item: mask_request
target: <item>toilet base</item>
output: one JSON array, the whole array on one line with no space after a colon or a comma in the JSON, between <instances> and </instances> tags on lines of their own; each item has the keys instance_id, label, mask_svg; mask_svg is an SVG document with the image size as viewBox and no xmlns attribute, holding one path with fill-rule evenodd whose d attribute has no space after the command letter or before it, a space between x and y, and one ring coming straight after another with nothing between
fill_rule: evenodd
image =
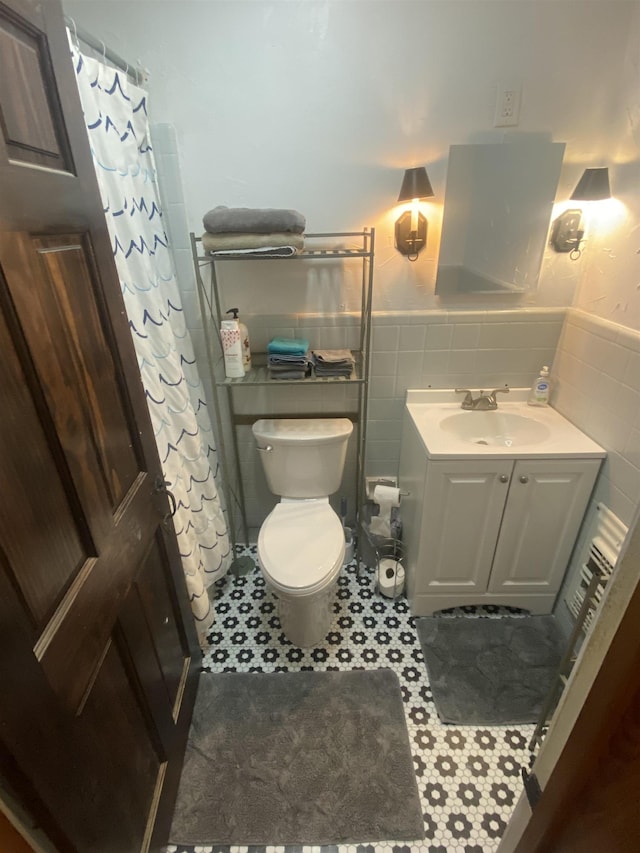
<instances>
[{"instance_id":1,"label":"toilet base","mask_svg":"<svg viewBox=\"0 0 640 853\"><path fill-rule=\"evenodd\" d=\"M333 620L333 606L337 581L337 576L326 588L306 596L287 596L278 591L272 589L278 600L279 617L285 636L296 646L305 648L317 645L327 636Z\"/></svg>"}]
</instances>

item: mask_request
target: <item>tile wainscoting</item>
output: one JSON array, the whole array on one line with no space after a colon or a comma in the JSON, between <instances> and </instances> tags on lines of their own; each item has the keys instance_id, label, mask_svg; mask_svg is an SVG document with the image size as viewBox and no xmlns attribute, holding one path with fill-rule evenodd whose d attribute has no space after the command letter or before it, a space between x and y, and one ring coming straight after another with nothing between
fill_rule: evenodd
<instances>
[{"instance_id":1,"label":"tile wainscoting","mask_svg":"<svg viewBox=\"0 0 640 853\"><path fill-rule=\"evenodd\" d=\"M503 311L473 311L373 312L367 439L366 473L372 475L397 474L404 400L407 388L426 388L467 387L489 389L507 384L513 387L531 385L542 364L552 364L566 310L552 308ZM252 349L263 352L268 341L274 335L305 336L312 348L357 347L358 338L356 318L348 313L330 314L253 315L244 313L243 319L250 331ZM302 412L325 413L342 409L356 394L356 387L337 384L321 388L280 387L255 388L237 392L236 401L239 411L276 410L294 415ZM250 527L258 527L275 501L267 490L249 429L241 428L239 436L249 523ZM353 507L353 494L346 488L349 505ZM350 459L344 481L349 483Z\"/></svg>"},{"instance_id":2,"label":"tile wainscoting","mask_svg":"<svg viewBox=\"0 0 640 853\"><path fill-rule=\"evenodd\" d=\"M551 401L554 407L607 450L607 455L593 493L581 535L578 540L564 586L556 603L556 614L566 625L571 621L563 600L576 585L581 568L580 559L596 504L602 500L628 527L634 523L640 502L640 332L599 318L572 307L568 311L552 370L553 383Z\"/></svg>"}]
</instances>

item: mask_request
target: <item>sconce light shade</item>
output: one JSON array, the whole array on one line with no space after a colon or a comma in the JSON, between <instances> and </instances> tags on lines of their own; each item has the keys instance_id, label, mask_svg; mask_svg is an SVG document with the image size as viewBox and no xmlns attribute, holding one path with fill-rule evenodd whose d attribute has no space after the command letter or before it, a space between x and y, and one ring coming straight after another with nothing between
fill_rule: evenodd
<instances>
[{"instance_id":1,"label":"sconce light shade","mask_svg":"<svg viewBox=\"0 0 640 853\"><path fill-rule=\"evenodd\" d=\"M418 167L405 170L404 176L400 192L398 198L398 202L410 201L414 199L430 198L434 196L433 190L425 168L426 167Z\"/></svg>"},{"instance_id":2,"label":"sconce light shade","mask_svg":"<svg viewBox=\"0 0 640 853\"><path fill-rule=\"evenodd\" d=\"M405 170L403 181L397 202L414 201L413 209L405 211L397 220L395 226L395 246L397 250L411 261L415 261L419 253L426 245L428 224L426 219L418 209L418 200L433 197L434 193L426 171L425 167L418 167Z\"/></svg>"},{"instance_id":3,"label":"sconce light shade","mask_svg":"<svg viewBox=\"0 0 640 853\"><path fill-rule=\"evenodd\" d=\"M571 200L603 200L611 197L608 168L606 167L600 167L596 168L586 168L571 196Z\"/></svg>"},{"instance_id":4,"label":"sconce light shade","mask_svg":"<svg viewBox=\"0 0 640 853\"><path fill-rule=\"evenodd\" d=\"M580 246L585 232L585 227L582 221L582 211L578 209L569 209L560 215L553 224L550 243L557 252L569 253L571 260L576 260L582 255ZM586 168L570 198L575 201L600 201L611 197L608 167Z\"/></svg>"}]
</instances>

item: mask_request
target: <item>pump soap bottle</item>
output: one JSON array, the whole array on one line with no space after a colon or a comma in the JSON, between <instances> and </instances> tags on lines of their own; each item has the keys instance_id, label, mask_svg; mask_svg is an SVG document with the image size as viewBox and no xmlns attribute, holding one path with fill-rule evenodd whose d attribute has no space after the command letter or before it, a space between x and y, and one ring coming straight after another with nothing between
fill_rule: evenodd
<instances>
[{"instance_id":1,"label":"pump soap bottle","mask_svg":"<svg viewBox=\"0 0 640 853\"><path fill-rule=\"evenodd\" d=\"M239 310L238 308L232 308L225 313L229 314L233 314L233 318L237 321L241 339L243 366L246 374L251 368L251 356L249 335L248 330L246 325L240 321L238 316Z\"/></svg>"},{"instance_id":2,"label":"pump soap bottle","mask_svg":"<svg viewBox=\"0 0 640 853\"><path fill-rule=\"evenodd\" d=\"M220 334L224 360L225 374L227 378L242 378L245 374L243 363L241 337L237 319L221 320L221 325Z\"/></svg>"},{"instance_id":3,"label":"pump soap bottle","mask_svg":"<svg viewBox=\"0 0 640 853\"><path fill-rule=\"evenodd\" d=\"M549 379L549 370L548 366L543 366L542 370L532 386L528 402L532 406L547 406L549 401L550 380Z\"/></svg>"}]
</instances>

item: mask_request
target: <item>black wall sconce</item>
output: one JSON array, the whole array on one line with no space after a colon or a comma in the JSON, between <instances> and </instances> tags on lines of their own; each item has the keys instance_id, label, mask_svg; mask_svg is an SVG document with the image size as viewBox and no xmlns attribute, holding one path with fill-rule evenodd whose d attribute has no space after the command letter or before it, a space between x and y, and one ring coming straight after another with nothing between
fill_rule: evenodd
<instances>
[{"instance_id":1,"label":"black wall sconce","mask_svg":"<svg viewBox=\"0 0 640 853\"><path fill-rule=\"evenodd\" d=\"M556 252L569 253L572 260L576 260L581 256L580 244L584 235L584 227L582 221L582 210L578 208L574 208L564 211L554 222L550 242ZM594 201L603 200L611 197L608 167L586 168L570 199L576 201Z\"/></svg>"},{"instance_id":2,"label":"black wall sconce","mask_svg":"<svg viewBox=\"0 0 640 853\"><path fill-rule=\"evenodd\" d=\"M398 202L412 201L412 208L402 213L395 223L395 248L411 261L415 261L420 251L426 246L428 225L427 220L418 208L418 200L433 197L434 193L426 171L425 167L406 169L398 198Z\"/></svg>"}]
</instances>

